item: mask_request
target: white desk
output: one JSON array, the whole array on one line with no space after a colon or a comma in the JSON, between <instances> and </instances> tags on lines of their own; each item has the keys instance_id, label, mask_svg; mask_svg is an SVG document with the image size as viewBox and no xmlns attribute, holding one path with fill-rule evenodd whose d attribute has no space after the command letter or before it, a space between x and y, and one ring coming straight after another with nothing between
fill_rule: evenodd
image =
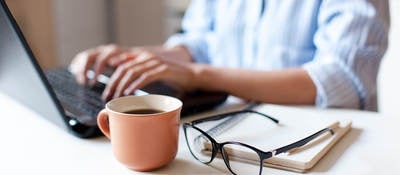
<instances>
[{"instance_id":1,"label":"white desk","mask_svg":"<svg viewBox=\"0 0 400 175\"><path fill-rule=\"evenodd\" d=\"M0 134L1 138L0 153L0 174L39 174L43 175L50 174L104 174L108 175L125 174L229 174L226 168L219 170L197 162L188 151L182 131L180 132L179 149L176 159L169 165L155 171L142 173L128 170L117 162L112 155L110 142L104 137L86 140L77 138L71 135L48 122L29 109L0 93L0 105L1 117ZM271 105L270 110L278 116L289 115L315 115L315 117L337 117L341 119L352 119L354 128L307 174L358 174L362 175L369 174L400 174L400 168L400 116L386 116L376 113L345 110L323 110L311 108L289 107ZM291 172L274 169L265 168L266 174L298 174ZM191 120L186 118L182 121Z\"/></svg>"}]
</instances>

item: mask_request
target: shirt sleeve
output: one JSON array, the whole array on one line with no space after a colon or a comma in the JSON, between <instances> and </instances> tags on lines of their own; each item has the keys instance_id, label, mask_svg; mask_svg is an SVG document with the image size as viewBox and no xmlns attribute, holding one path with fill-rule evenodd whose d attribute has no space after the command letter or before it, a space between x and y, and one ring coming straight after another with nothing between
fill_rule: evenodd
<instances>
[{"instance_id":1,"label":"shirt sleeve","mask_svg":"<svg viewBox=\"0 0 400 175\"><path fill-rule=\"evenodd\" d=\"M181 45L185 46L189 51L195 62L206 63L210 62L208 51L208 44L207 40L212 36L214 19L214 14L215 4L214 0L193 0L189 6L187 10L183 19L182 24L183 33L173 35L166 41L165 45L168 47L172 47L176 46Z\"/></svg>"},{"instance_id":2,"label":"shirt sleeve","mask_svg":"<svg viewBox=\"0 0 400 175\"><path fill-rule=\"evenodd\" d=\"M325 0L321 7L318 19L318 28L314 37L314 42L317 49L314 60L304 65L317 88L316 105L322 107L340 107L373 110L377 110L376 97L376 81L381 59L386 51L388 43L389 17L389 13L388 2L384 0L368 1L353 1Z\"/></svg>"}]
</instances>

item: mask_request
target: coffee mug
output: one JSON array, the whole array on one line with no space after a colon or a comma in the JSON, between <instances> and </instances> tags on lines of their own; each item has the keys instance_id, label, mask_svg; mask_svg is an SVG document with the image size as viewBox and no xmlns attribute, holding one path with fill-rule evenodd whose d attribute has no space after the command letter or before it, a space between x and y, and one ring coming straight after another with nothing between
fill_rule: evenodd
<instances>
[{"instance_id":1,"label":"coffee mug","mask_svg":"<svg viewBox=\"0 0 400 175\"><path fill-rule=\"evenodd\" d=\"M179 125L180 114L182 106L182 102L178 99L172 97L161 95L144 95L142 96L127 96L114 99L110 101L105 105L105 109L101 110L98 115L98 125L101 131L110 139L114 155L118 161L130 169L138 171L149 171L163 166L169 163L175 158L178 147Z\"/></svg>"}]
</instances>

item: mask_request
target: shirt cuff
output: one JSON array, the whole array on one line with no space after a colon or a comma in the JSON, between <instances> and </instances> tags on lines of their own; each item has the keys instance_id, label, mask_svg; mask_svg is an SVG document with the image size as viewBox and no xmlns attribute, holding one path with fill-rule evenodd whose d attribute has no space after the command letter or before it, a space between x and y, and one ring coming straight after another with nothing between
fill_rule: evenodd
<instances>
[{"instance_id":1,"label":"shirt cuff","mask_svg":"<svg viewBox=\"0 0 400 175\"><path fill-rule=\"evenodd\" d=\"M345 65L331 59L325 59L321 60L310 62L304 65L303 68L307 71L315 85L317 90L317 94L315 102L316 106L324 108L331 107L351 108L356 109L361 109L361 98L355 84L351 79L351 73Z\"/></svg>"},{"instance_id":2,"label":"shirt cuff","mask_svg":"<svg viewBox=\"0 0 400 175\"><path fill-rule=\"evenodd\" d=\"M194 61L200 63L204 63L208 64L210 63L208 53L207 43L204 38L204 37L196 35L178 34L174 34L176 35L173 35L166 41L164 45L167 47L184 46L187 48L191 55Z\"/></svg>"}]
</instances>

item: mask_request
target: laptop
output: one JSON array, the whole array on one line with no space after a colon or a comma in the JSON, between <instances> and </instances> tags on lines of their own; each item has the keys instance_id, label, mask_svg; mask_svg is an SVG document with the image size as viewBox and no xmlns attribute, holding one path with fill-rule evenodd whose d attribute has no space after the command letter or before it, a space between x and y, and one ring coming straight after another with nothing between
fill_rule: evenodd
<instances>
[{"instance_id":1,"label":"laptop","mask_svg":"<svg viewBox=\"0 0 400 175\"><path fill-rule=\"evenodd\" d=\"M105 86L107 75L101 75L98 83L92 87L81 86L77 84L74 77L67 68L62 68L44 71L40 67L23 35L9 9L4 1L0 0L1 7L0 10L0 91L6 94L32 109L48 120L75 135L84 138L88 138L101 135L96 122L97 113L103 108L106 102L101 100L101 94ZM163 82L155 82L134 93L138 95L147 93L156 94L162 94L177 97L183 101L182 116L204 111L209 110L223 103L227 99L227 94L220 92L210 92L198 90L187 92L183 92Z\"/></svg>"}]
</instances>

